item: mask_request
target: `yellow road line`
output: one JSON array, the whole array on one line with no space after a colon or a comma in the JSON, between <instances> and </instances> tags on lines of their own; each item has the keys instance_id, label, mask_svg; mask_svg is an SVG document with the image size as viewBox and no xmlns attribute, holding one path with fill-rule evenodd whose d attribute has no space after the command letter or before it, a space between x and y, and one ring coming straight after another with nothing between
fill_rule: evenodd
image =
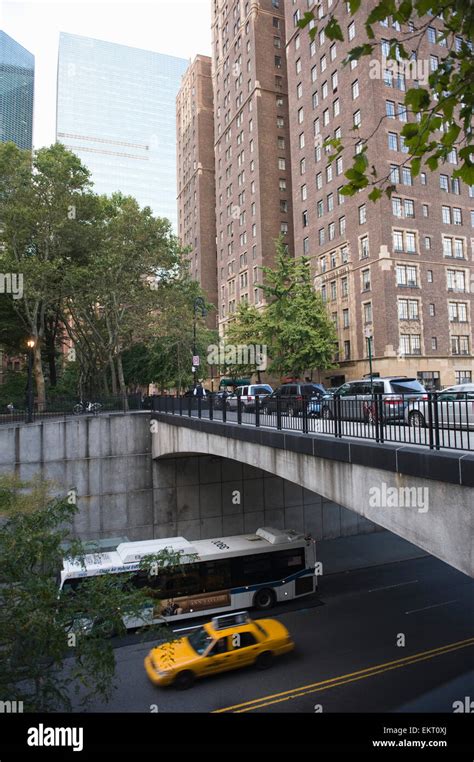
<instances>
[{"instance_id":1,"label":"yellow road line","mask_svg":"<svg viewBox=\"0 0 474 762\"><path fill-rule=\"evenodd\" d=\"M213 713L221 713L234 711L239 713L249 711L303 696L353 682L385 672L439 656L465 647L474 646L474 636L465 640L459 641L415 654L396 660L380 664L350 673L274 694L243 702L239 704L216 710Z\"/></svg>"}]
</instances>

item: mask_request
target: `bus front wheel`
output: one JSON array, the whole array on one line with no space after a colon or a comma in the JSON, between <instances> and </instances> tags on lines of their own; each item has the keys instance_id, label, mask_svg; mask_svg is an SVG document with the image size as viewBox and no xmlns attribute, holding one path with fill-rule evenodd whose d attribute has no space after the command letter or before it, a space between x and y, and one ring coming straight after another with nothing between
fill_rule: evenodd
<instances>
[{"instance_id":1,"label":"bus front wheel","mask_svg":"<svg viewBox=\"0 0 474 762\"><path fill-rule=\"evenodd\" d=\"M256 591L253 602L254 607L265 610L270 609L275 605L276 599L275 594L272 589L267 588Z\"/></svg>"}]
</instances>

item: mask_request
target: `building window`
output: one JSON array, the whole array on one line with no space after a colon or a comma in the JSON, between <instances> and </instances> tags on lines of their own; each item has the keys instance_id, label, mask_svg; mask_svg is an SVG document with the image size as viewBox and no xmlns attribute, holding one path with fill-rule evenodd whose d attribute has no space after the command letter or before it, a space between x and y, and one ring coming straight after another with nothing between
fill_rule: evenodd
<instances>
[{"instance_id":1,"label":"building window","mask_svg":"<svg viewBox=\"0 0 474 762\"><path fill-rule=\"evenodd\" d=\"M361 277L362 291L367 291L371 289L371 285L370 268L361 271Z\"/></svg>"},{"instance_id":2,"label":"building window","mask_svg":"<svg viewBox=\"0 0 474 762\"><path fill-rule=\"evenodd\" d=\"M461 270L448 269L446 274L447 278L447 287L448 291L465 292L466 281L465 272Z\"/></svg>"},{"instance_id":3,"label":"building window","mask_svg":"<svg viewBox=\"0 0 474 762\"><path fill-rule=\"evenodd\" d=\"M398 316L400 320L410 320L419 321L419 304L417 300L398 299Z\"/></svg>"},{"instance_id":4,"label":"building window","mask_svg":"<svg viewBox=\"0 0 474 762\"><path fill-rule=\"evenodd\" d=\"M449 302L448 306L449 322L467 322L467 303L455 302Z\"/></svg>"},{"instance_id":5,"label":"building window","mask_svg":"<svg viewBox=\"0 0 474 762\"><path fill-rule=\"evenodd\" d=\"M391 165L390 168L390 181L392 184L396 184L400 182L400 175L399 166L397 165Z\"/></svg>"},{"instance_id":6,"label":"building window","mask_svg":"<svg viewBox=\"0 0 474 762\"><path fill-rule=\"evenodd\" d=\"M472 370L461 370L459 371L455 371L455 379L456 385L468 383L472 383Z\"/></svg>"},{"instance_id":7,"label":"building window","mask_svg":"<svg viewBox=\"0 0 474 762\"><path fill-rule=\"evenodd\" d=\"M412 266L404 265L396 265L396 280L397 286L402 287L417 287L417 271L416 267Z\"/></svg>"},{"instance_id":8,"label":"building window","mask_svg":"<svg viewBox=\"0 0 474 762\"><path fill-rule=\"evenodd\" d=\"M400 334L400 350L403 355L421 355L421 334Z\"/></svg>"},{"instance_id":9,"label":"building window","mask_svg":"<svg viewBox=\"0 0 474 762\"><path fill-rule=\"evenodd\" d=\"M364 204L360 206L359 205L358 212L359 224L364 224L367 222L366 209L366 205Z\"/></svg>"},{"instance_id":10,"label":"building window","mask_svg":"<svg viewBox=\"0 0 474 762\"><path fill-rule=\"evenodd\" d=\"M469 355L469 336L451 336L451 350L453 355Z\"/></svg>"},{"instance_id":11,"label":"building window","mask_svg":"<svg viewBox=\"0 0 474 762\"><path fill-rule=\"evenodd\" d=\"M350 342L351 341L348 340L344 341L344 360L347 361L351 359L351 347Z\"/></svg>"},{"instance_id":12,"label":"building window","mask_svg":"<svg viewBox=\"0 0 474 762\"><path fill-rule=\"evenodd\" d=\"M372 313L372 302L368 302L363 304L363 310L364 324L369 324L373 322Z\"/></svg>"},{"instance_id":13,"label":"building window","mask_svg":"<svg viewBox=\"0 0 474 762\"><path fill-rule=\"evenodd\" d=\"M343 313L343 328L345 329L349 328L350 323L349 322L349 311L348 309L344 309L342 315Z\"/></svg>"},{"instance_id":14,"label":"building window","mask_svg":"<svg viewBox=\"0 0 474 762\"><path fill-rule=\"evenodd\" d=\"M356 80L352 83L351 87L352 97L353 101L359 97L359 84L358 80Z\"/></svg>"},{"instance_id":15,"label":"building window","mask_svg":"<svg viewBox=\"0 0 474 762\"><path fill-rule=\"evenodd\" d=\"M369 240L368 236L365 236L360 239L360 257L363 258L367 258L369 255Z\"/></svg>"},{"instance_id":16,"label":"building window","mask_svg":"<svg viewBox=\"0 0 474 762\"><path fill-rule=\"evenodd\" d=\"M342 297L347 297L349 293L349 284L348 279L349 278L345 277L341 279L341 291Z\"/></svg>"},{"instance_id":17,"label":"building window","mask_svg":"<svg viewBox=\"0 0 474 762\"><path fill-rule=\"evenodd\" d=\"M354 21L352 21L350 25L348 27L348 40L351 41L355 38L356 30Z\"/></svg>"}]
</instances>

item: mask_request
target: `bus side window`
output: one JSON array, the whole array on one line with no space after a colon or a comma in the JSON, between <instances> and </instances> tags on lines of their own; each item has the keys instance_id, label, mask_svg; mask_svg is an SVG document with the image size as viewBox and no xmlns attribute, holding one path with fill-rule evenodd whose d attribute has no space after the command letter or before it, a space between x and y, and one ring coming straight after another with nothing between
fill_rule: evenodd
<instances>
[{"instance_id":1,"label":"bus side window","mask_svg":"<svg viewBox=\"0 0 474 762\"><path fill-rule=\"evenodd\" d=\"M286 576L302 570L305 568L304 550L300 547L295 549L290 549L277 552L272 555L274 573L277 578L282 578Z\"/></svg>"}]
</instances>

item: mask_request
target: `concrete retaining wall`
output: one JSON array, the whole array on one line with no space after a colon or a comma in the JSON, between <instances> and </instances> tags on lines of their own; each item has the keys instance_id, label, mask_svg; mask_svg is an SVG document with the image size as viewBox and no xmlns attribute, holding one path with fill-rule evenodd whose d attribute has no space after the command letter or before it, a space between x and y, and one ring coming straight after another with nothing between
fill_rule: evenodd
<instances>
[{"instance_id":1,"label":"concrete retaining wall","mask_svg":"<svg viewBox=\"0 0 474 762\"><path fill-rule=\"evenodd\" d=\"M77 489L79 511L75 520L75 532L84 540L126 535L133 540L179 535L194 539L251 531L264 524L290 527L311 532L318 540L376 531L374 523L314 492L247 464L215 456L190 454L185 457L171 457L152 461L149 413L117 414L94 416L0 426L0 473L16 472L21 478L28 479L38 473L56 484L55 492L62 494L71 489Z\"/></svg>"}]
</instances>

